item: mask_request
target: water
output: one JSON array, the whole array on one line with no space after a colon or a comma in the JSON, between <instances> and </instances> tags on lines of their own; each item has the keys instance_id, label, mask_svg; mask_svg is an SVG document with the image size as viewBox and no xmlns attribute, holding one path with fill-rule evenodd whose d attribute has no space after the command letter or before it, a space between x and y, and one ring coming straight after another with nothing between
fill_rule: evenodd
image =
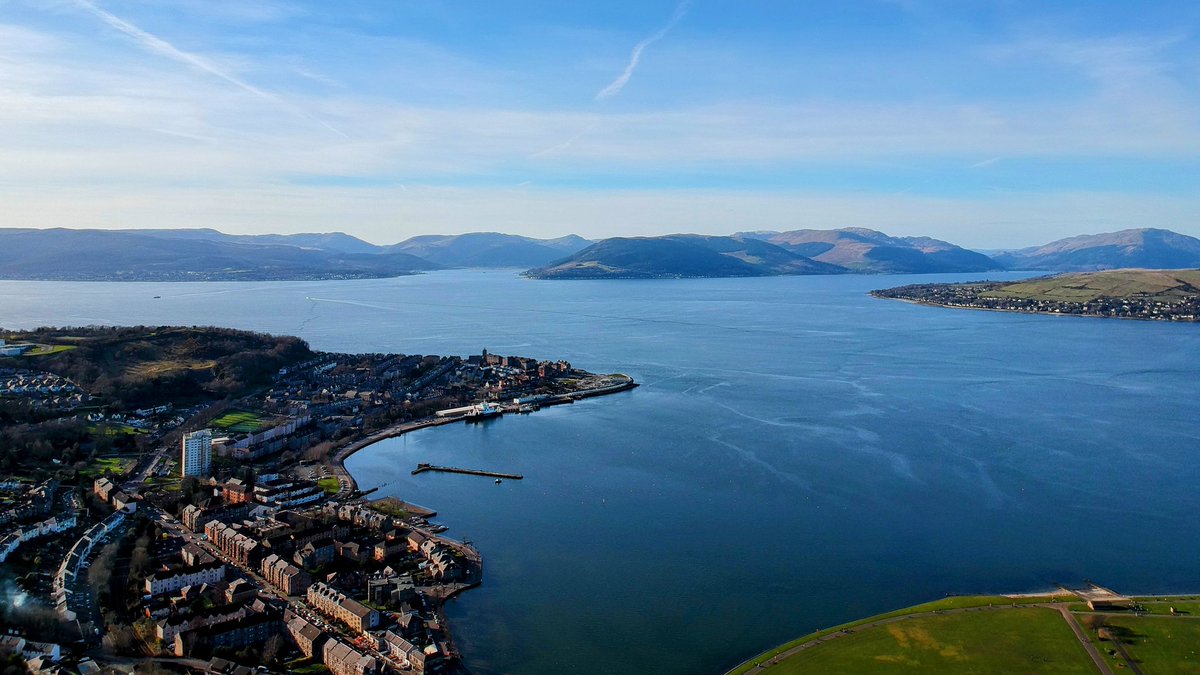
<instances>
[{"instance_id":1,"label":"water","mask_svg":"<svg viewBox=\"0 0 1200 675\"><path fill-rule=\"evenodd\" d=\"M627 372L644 384L638 390L520 416L422 431L373 446L347 462L360 484L437 509L455 536L471 538L485 555L486 582L448 607L457 637L475 672L715 673L764 648L816 628L952 593L1037 590L1087 577L1128 592L1200 591L1198 531L1200 424L1194 405L1200 389L1200 326L1017 315L931 308L868 298L869 288L956 277L814 277L634 282L536 282L504 272L463 271L381 281L175 284L0 283L0 324L15 327L70 323L214 324L301 335L319 349L444 354L490 351L568 360L595 372ZM438 474L408 475L418 460L523 473L521 482Z\"/></svg>"}]
</instances>

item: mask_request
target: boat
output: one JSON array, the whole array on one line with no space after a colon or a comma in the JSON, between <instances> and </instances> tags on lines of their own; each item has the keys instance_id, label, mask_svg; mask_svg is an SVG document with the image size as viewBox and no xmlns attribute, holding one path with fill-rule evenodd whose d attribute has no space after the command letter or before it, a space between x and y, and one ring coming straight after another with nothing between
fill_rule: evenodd
<instances>
[{"instance_id":1,"label":"boat","mask_svg":"<svg viewBox=\"0 0 1200 675\"><path fill-rule=\"evenodd\" d=\"M472 410L464 417L468 420L473 421L487 419L492 417L499 416L502 412L501 408L488 402L484 402L472 406Z\"/></svg>"},{"instance_id":2,"label":"boat","mask_svg":"<svg viewBox=\"0 0 1200 675\"><path fill-rule=\"evenodd\" d=\"M494 482L496 484L500 484L502 483L502 479L496 478Z\"/></svg>"}]
</instances>

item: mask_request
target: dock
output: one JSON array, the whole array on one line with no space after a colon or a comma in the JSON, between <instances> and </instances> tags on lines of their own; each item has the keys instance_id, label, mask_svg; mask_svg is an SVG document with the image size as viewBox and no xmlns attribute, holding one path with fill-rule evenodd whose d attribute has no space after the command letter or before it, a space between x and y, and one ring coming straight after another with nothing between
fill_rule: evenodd
<instances>
[{"instance_id":1,"label":"dock","mask_svg":"<svg viewBox=\"0 0 1200 675\"><path fill-rule=\"evenodd\" d=\"M438 466L425 463L420 463L411 473L414 475L428 471L432 471L482 476L503 479L520 480L524 479L522 475L482 470L469 469L456 467L450 467Z\"/></svg>"}]
</instances>

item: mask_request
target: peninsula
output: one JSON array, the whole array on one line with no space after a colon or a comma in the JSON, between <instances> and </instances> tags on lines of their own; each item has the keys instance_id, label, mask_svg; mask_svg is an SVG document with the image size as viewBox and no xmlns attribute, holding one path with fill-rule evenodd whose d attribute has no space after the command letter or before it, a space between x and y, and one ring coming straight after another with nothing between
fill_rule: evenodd
<instances>
[{"instance_id":1,"label":"peninsula","mask_svg":"<svg viewBox=\"0 0 1200 675\"><path fill-rule=\"evenodd\" d=\"M1061 315L1187 322L1200 321L1200 270L1112 270L1099 272L1059 275L1017 282L1000 282L986 281L963 283L910 285L871 292L871 296L944 307Z\"/></svg>"},{"instance_id":2,"label":"peninsula","mask_svg":"<svg viewBox=\"0 0 1200 675\"><path fill-rule=\"evenodd\" d=\"M1199 665L1194 649L1200 637L1200 596L1126 596L1090 583L1043 593L982 596L955 596L817 631L752 658L729 671L727 675L762 673L795 674L855 674L907 670L929 672L1015 673L1050 672L1112 674L1116 672L1191 672Z\"/></svg>"},{"instance_id":3,"label":"peninsula","mask_svg":"<svg viewBox=\"0 0 1200 675\"><path fill-rule=\"evenodd\" d=\"M482 353L466 357L386 353L352 354L315 351L298 338L201 327L89 327L0 332L0 466L7 477L0 485L0 579L10 595L0 607L0 620L24 637L4 637L7 651L81 670L149 658L166 668L264 667L274 672L383 673L459 672L464 669L441 607L447 599L483 581L482 555L468 543L447 537L433 510L393 498L369 500L341 464L346 456L383 438L420 428L525 412L636 387L629 376L592 374L563 361ZM418 468L518 480L503 467L430 467Z\"/></svg>"}]
</instances>

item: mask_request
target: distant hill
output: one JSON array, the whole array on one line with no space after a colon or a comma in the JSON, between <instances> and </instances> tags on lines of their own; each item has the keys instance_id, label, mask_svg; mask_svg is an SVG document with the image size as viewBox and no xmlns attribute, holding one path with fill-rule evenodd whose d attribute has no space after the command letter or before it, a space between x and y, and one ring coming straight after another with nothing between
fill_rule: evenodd
<instances>
[{"instance_id":1,"label":"distant hill","mask_svg":"<svg viewBox=\"0 0 1200 675\"><path fill-rule=\"evenodd\" d=\"M454 235L424 235L415 237L389 247L388 250L411 254L445 267L538 267L572 254L588 246L591 242L575 235L553 239L536 239L522 236L488 232Z\"/></svg>"},{"instance_id":2,"label":"distant hill","mask_svg":"<svg viewBox=\"0 0 1200 675\"><path fill-rule=\"evenodd\" d=\"M596 243L571 256L544 267L526 271L527 276L543 279L659 278L770 276L804 274L835 274L845 272L845 268L815 261L764 241L751 238L691 235L672 235L661 237L635 238L612 238Z\"/></svg>"},{"instance_id":3,"label":"distant hill","mask_svg":"<svg viewBox=\"0 0 1200 675\"><path fill-rule=\"evenodd\" d=\"M859 273L932 273L979 272L1003 269L1002 264L985 255L939 240L927 237L892 237L881 232L862 228L845 228L829 230L799 230L784 232L762 232L746 233L741 236L761 239L817 261L842 266Z\"/></svg>"},{"instance_id":4,"label":"distant hill","mask_svg":"<svg viewBox=\"0 0 1200 675\"><path fill-rule=\"evenodd\" d=\"M0 229L0 278L43 280L129 280L152 281L219 280L276 280L391 277L438 268L436 264L402 252L352 253L274 243L257 243L257 238L223 235L214 231L185 230L129 231L93 230L74 230L57 228L44 230L22 229Z\"/></svg>"},{"instance_id":5,"label":"distant hill","mask_svg":"<svg viewBox=\"0 0 1200 675\"><path fill-rule=\"evenodd\" d=\"M231 235L207 228L191 229L118 230L124 232L150 234L167 238L216 241L234 243L252 244L283 245L353 254L373 254L386 252L386 247L378 246L341 232L319 233L244 235Z\"/></svg>"},{"instance_id":6,"label":"distant hill","mask_svg":"<svg viewBox=\"0 0 1200 675\"><path fill-rule=\"evenodd\" d=\"M1083 271L1128 268L1179 269L1200 267L1200 239L1161 229L1131 229L1110 233L1078 236L1060 240L1041 246L1022 249L997 255L996 259L1010 269L1068 271Z\"/></svg>"}]
</instances>

